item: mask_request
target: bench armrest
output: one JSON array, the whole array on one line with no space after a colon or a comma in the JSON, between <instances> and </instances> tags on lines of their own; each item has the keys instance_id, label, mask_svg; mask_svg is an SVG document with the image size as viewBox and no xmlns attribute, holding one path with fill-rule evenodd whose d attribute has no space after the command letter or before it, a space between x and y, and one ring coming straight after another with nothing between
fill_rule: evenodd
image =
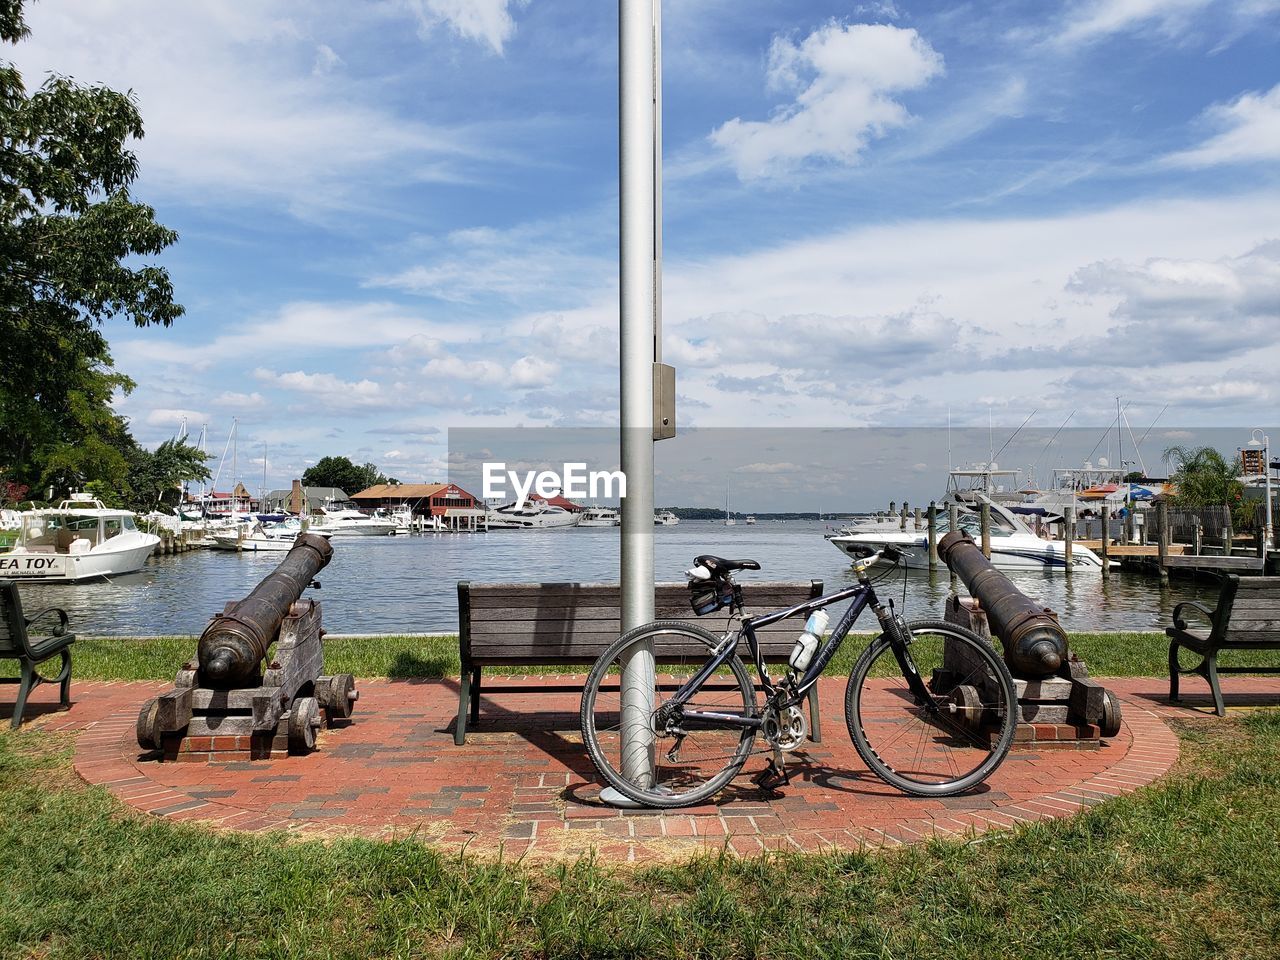
<instances>
[{"instance_id":1,"label":"bench armrest","mask_svg":"<svg viewBox=\"0 0 1280 960\"><path fill-rule=\"evenodd\" d=\"M1212 626L1216 612L1198 601L1184 601L1177 604L1174 608L1172 615L1174 627L1179 630L1187 630L1187 624L1181 614L1184 607L1191 607L1198 611L1208 619Z\"/></svg>"},{"instance_id":2,"label":"bench armrest","mask_svg":"<svg viewBox=\"0 0 1280 960\"><path fill-rule=\"evenodd\" d=\"M69 621L67 613L63 610L59 608L44 608L25 620L28 627L36 621L50 614L56 614L59 620L58 624L54 626L51 632L51 636L60 637L65 635Z\"/></svg>"}]
</instances>

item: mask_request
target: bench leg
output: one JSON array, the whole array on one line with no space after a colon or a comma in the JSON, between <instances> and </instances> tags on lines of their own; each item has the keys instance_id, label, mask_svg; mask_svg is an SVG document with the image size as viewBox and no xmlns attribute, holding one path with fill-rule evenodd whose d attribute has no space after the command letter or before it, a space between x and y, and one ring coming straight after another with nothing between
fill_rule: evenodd
<instances>
[{"instance_id":1,"label":"bench leg","mask_svg":"<svg viewBox=\"0 0 1280 960\"><path fill-rule=\"evenodd\" d=\"M1170 678L1170 692L1169 696L1171 701L1178 701L1180 698L1179 694L1180 682L1180 674L1178 656L1178 645L1175 641L1171 641L1169 648L1168 659Z\"/></svg>"},{"instance_id":2,"label":"bench leg","mask_svg":"<svg viewBox=\"0 0 1280 960\"><path fill-rule=\"evenodd\" d=\"M470 705L471 709L471 720L473 724L477 724L479 719L480 698L481 688L481 668L476 668L473 673L470 690L471 701Z\"/></svg>"},{"instance_id":3,"label":"bench leg","mask_svg":"<svg viewBox=\"0 0 1280 960\"><path fill-rule=\"evenodd\" d=\"M70 700L71 678L71 653L69 649L65 649L61 652L62 660L62 666L59 678L60 684L60 698L61 706L69 708L71 704Z\"/></svg>"},{"instance_id":4,"label":"bench leg","mask_svg":"<svg viewBox=\"0 0 1280 960\"><path fill-rule=\"evenodd\" d=\"M822 739L820 715L817 693L817 684L815 683L807 693L810 721L810 740L815 743L821 743Z\"/></svg>"},{"instance_id":5,"label":"bench leg","mask_svg":"<svg viewBox=\"0 0 1280 960\"><path fill-rule=\"evenodd\" d=\"M454 739L457 746L465 743L466 725L470 694L471 671L464 670L461 674L459 696L459 707L456 722Z\"/></svg>"},{"instance_id":6,"label":"bench leg","mask_svg":"<svg viewBox=\"0 0 1280 960\"><path fill-rule=\"evenodd\" d=\"M1220 688L1216 660L1216 651L1206 658L1205 665L1205 674L1210 686L1215 706L1216 714L1220 717L1225 717L1225 705Z\"/></svg>"},{"instance_id":7,"label":"bench leg","mask_svg":"<svg viewBox=\"0 0 1280 960\"><path fill-rule=\"evenodd\" d=\"M17 698L14 708L11 724L12 729L19 728L25 708L29 692L41 681L36 673L34 665L22 659L21 664L21 679Z\"/></svg>"}]
</instances>

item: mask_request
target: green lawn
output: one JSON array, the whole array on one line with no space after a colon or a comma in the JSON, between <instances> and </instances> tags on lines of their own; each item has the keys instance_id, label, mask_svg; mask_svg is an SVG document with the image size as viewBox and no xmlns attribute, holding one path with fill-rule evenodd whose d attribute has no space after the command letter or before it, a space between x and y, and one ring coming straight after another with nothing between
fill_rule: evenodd
<instances>
[{"instance_id":1,"label":"green lawn","mask_svg":"<svg viewBox=\"0 0 1280 960\"><path fill-rule=\"evenodd\" d=\"M0 737L0 957L588 957L1007 958L1107 956L1129 958L1274 957L1280 937L1280 712L1259 711L1223 722L1203 720L1181 727L1185 757L1174 775L1134 795L1110 801L1077 817L988 836L979 842L941 841L894 852L757 857L707 856L673 866L626 869L587 860L547 866L438 855L411 838L394 842L225 835L133 814L100 789L81 786L69 769L70 738L29 728Z\"/></svg>"},{"instance_id":2,"label":"green lawn","mask_svg":"<svg viewBox=\"0 0 1280 960\"><path fill-rule=\"evenodd\" d=\"M435 678L459 675L458 643L455 637L381 637L331 638L325 642L327 673L350 672L358 677ZM195 655L195 637L154 638L142 640L126 638L82 637L73 646L75 679L127 680L171 680L180 665ZM1167 641L1161 633L1081 633L1071 635L1072 648L1086 661L1093 676L1162 676L1167 674ZM831 676L847 675L870 634L851 635L826 671ZM1222 664L1239 663L1280 666L1280 650L1245 652L1243 660L1229 652L1222 656ZM0 661L0 676L17 676L16 661ZM528 667L512 668L520 674L532 672Z\"/></svg>"}]
</instances>

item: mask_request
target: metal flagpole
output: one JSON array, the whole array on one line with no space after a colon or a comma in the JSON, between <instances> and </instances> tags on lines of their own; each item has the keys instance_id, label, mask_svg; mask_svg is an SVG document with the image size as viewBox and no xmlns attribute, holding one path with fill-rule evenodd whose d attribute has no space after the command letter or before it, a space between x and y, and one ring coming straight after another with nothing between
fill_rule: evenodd
<instances>
[{"instance_id":1,"label":"metal flagpole","mask_svg":"<svg viewBox=\"0 0 1280 960\"><path fill-rule=\"evenodd\" d=\"M655 358L656 214L657 195L655 90L656 44L656 0L619 0L620 308L621 467L626 479L626 495L621 504L621 570L622 630L629 630L654 619L653 519L653 383ZM655 675L653 649L636 649L622 665L621 687L622 773L630 781L642 787L652 787L654 737L650 722L654 699ZM605 789L601 799L616 805L635 805L613 789Z\"/></svg>"}]
</instances>

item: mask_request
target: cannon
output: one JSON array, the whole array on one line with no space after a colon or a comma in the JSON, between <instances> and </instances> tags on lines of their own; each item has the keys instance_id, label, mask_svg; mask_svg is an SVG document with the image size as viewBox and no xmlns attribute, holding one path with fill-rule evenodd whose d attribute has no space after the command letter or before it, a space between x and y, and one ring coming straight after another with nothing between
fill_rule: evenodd
<instances>
[{"instance_id":1,"label":"cannon","mask_svg":"<svg viewBox=\"0 0 1280 960\"><path fill-rule=\"evenodd\" d=\"M331 727L350 718L358 694L351 674L321 675L324 663L320 603L300 596L308 586L320 587L313 578L330 560L334 549L323 537L301 533L281 563L244 599L229 603L214 617L199 639L196 655L179 669L172 689L142 704L136 727L137 741L143 749L163 751L167 759L265 759L282 752L304 753L314 748L318 729L326 719Z\"/></svg>"},{"instance_id":2,"label":"cannon","mask_svg":"<svg viewBox=\"0 0 1280 960\"><path fill-rule=\"evenodd\" d=\"M953 531L942 538L938 545L939 556L983 605L993 633L1001 639L1007 663L1016 674L1032 678L1048 677L1058 672L1068 657L1068 639L1052 611L1039 605L1016 588L1008 578L994 567L969 534L963 531Z\"/></svg>"},{"instance_id":3,"label":"cannon","mask_svg":"<svg viewBox=\"0 0 1280 960\"><path fill-rule=\"evenodd\" d=\"M1091 726L1098 728L1093 736L1115 736L1120 726L1120 703L1114 694L1089 677L1086 664L1069 651L1068 639L1054 612L1023 594L1005 575L997 571L966 531L952 531L939 540L938 555L966 586L974 600L966 601L954 596L948 601L947 618L985 635L987 628L999 638L1018 692L1020 720L1032 724ZM945 651L943 669L934 676L934 684L945 689L955 676L970 676L973 665L958 662L956 652ZM1065 740L1057 728L1053 734L1055 741Z\"/></svg>"},{"instance_id":4,"label":"cannon","mask_svg":"<svg viewBox=\"0 0 1280 960\"><path fill-rule=\"evenodd\" d=\"M284 619L318 572L330 562L334 549L326 538L304 533L298 536L293 547L278 566L246 598L229 606L223 613L216 615L198 640L199 681L212 688L237 686L250 679L257 685L260 666Z\"/></svg>"}]
</instances>

